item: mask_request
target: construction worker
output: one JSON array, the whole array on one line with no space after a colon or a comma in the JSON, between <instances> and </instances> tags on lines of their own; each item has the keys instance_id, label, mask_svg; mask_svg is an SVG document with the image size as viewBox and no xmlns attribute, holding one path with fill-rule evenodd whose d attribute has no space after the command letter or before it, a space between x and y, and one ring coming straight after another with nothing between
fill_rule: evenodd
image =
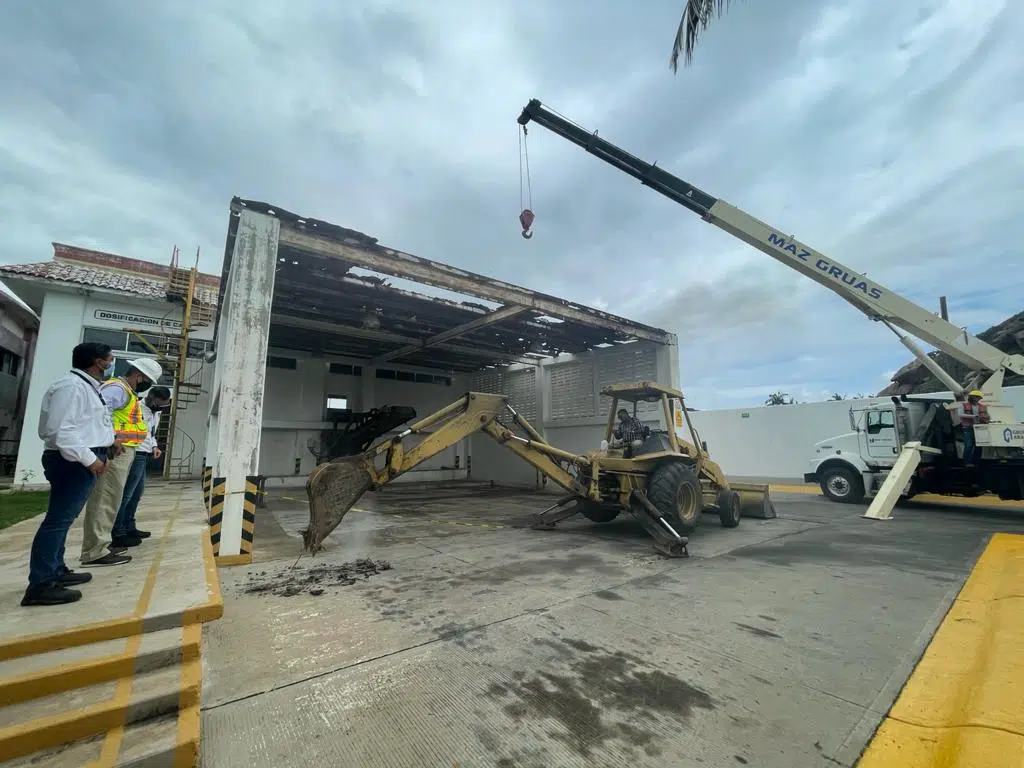
<instances>
[{"instance_id":1,"label":"construction worker","mask_svg":"<svg viewBox=\"0 0 1024 768\"><path fill-rule=\"evenodd\" d=\"M613 432L613 447L624 447L624 454L627 458L632 454L633 441L642 441L644 437L644 426L640 421L630 414L626 408L620 408L617 413L619 424Z\"/></svg>"},{"instance_id":2,"label":"construction worker","mask_svg":"<svg viewBox=\"0 0 1024 768\"><path fill-rule=\"evenodd\" d=\"M157 445L156 432L160 419L160 414L169 408L171 396L170 388L162 386L154 386L148 390L146 397L141 402L141 408L148 431L145 440L136 447L134 460L127 479L121 503L112 531L112 549L137 546L146 538L150 537L151 532L138 529L136 522L137 508L144 491L145 481L150 459L159 459L163 450Z\"/></svg>"},{"instance_id":3,"label":"construction worker","mask_svg":"<svg viewBox=\"0 0 1024 768\"><path fill-rule=\"evenodd\" d=\"M958 414L963 433L964 446L963 459L966 466L973 466L979 457L980 452L976 445L974 430L976 424L986 424L991 422L987 407L982 401L983 393L979 390L971 390L967 395L966 400L954 402L946 405L947 410Z\"/></svg>"},{"instance_id":4,"label":"construction worker","mask_svg":"<svg viewBox=\"0 0 1024 768\"><path fill-rule=\"evenodd\" d=\"M122 565L131 561L131 557L124 554L126 548L114 546L111 542L113 528L123 498L125 487L134 459L136 448L145 440L148 433L138 394L147 391L163 374L160 364L153 359L141 358L130 361L127 373L121 377L108 379L100 388L100 393L111 412L115 438L113 453L104 472L93 489L85 509L81 564L86 567Z\"/></svg>"}]
</instances>

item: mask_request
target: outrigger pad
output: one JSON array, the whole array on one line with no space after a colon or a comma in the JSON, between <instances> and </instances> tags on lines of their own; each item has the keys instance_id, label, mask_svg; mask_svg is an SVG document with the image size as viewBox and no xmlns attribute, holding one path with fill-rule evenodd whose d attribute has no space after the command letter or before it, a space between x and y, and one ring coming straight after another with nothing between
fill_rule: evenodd
<instances>
[{"instance_id":1,"label":"outrigger pad","mask_svg":"<svg viewBox=\"0 0 1024 768\"><path fill-rule=\"evenodd\" d=\"M313 555L321 549L323 540L341 523L345 515L373 484L371 478L362 464L363 455L339 458L316 467L307 480L306 488L309 505L309 526L302 532L305 550Z\"/></svg>"}]
</instances>

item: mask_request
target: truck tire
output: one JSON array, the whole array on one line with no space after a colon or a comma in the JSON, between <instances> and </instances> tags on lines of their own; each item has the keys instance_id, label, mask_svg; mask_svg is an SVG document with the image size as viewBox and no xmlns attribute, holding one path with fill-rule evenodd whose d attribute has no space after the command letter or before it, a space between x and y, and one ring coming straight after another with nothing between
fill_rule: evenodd
<instances>
[{"instance_id":1,"label":"truck tire","mask_svg":"<svg viewBox=\"0 0 1024 768\"><path fill-rule=\"evenodd\" d=\"M694 471L688 466L679 461L670 461L655 468L649 478L647 489L648 500L661 512L672 527L681 535L687 535L698 526L702 511L702 493L700 483Z\"/></svg>"},{"instance_id":2,"label":"truck tire","mask_svg":"<svg viewBox=\"0 0 1024 768\"><path fill-rule=\"evenodd\" d=\"M621 510L617 507L613 505L606 505L589 500L581 501L581 514L589 520L598 523L605 523L610 522L617 518Z\"/></svg>"},{"instance_id":3,"label":"truck tire","mask_svg":"<svg viewBox=\"0 0 1024 768\"><path fill-rule=\"evenodd\" d=\"M741 517L740 499L738 493L730 489L723 489L719 492L717 501L719 512L718 512L721 525L726 528L735 528L739 526Z\"/></svg>"},{"instance_id":4,"label":"truck tire","mask_svg":"<svg viewBox=\"0 0 1024 768\"><path fill-rule=\"evenodd\" d=\"M851 468L842 466L832 466L820 472L820 486L824 495L832 501L839 503L858 504L863 503L865 495L863 481L860 475Z\"/></svg>"}]
</instances>

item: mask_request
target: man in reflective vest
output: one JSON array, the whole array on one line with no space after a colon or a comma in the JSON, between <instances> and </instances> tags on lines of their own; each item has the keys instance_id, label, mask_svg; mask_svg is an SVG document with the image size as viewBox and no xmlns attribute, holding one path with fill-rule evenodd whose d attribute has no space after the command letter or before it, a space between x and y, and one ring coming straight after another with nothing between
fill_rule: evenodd
<instances>
[{"instance_id":1,"label":"man in reflective vest","mask_svg":"<svg viewBox=\"0 0 1024 768\"><path fill-rule=\"evenodd\" d=\"M123 554L126 548L114 546L111 542L112 531L121 503L129 473L134 461L136 448L145 440L148 432L138 395L151 387L164 374L160 365L155 359L141 358L130 361L127 373L120 377L108 379L100 388L100 393L110 410L115 438L113 455L108 462L107 469L94 486L85 510L81 562L82 566L106 566L127 564L132 558Z\"/></svg>"},{"instance_id":2,"label":"man in reflective vest","mask_svg":"<svg viewBox=\"0 0 1024 768\"><path fill-rule=\"evenodd\" d=\"M946 407L950 410L957 412L962 429L964 442L963 460L966 466L973 466L979 457L980 452L976 445L974 430L976 424L986 424L991 422L987 407L982 401L983 393L979 390L973 390L968 393L965 401L953 403Z\"/></svg>"}]
</instances>

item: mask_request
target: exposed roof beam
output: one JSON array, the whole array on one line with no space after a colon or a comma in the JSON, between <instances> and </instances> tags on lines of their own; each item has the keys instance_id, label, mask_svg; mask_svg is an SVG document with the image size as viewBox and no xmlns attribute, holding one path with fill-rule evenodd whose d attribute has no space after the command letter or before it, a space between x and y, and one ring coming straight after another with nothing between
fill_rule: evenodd
<instances>
[{"instance_id":1,"label":"exposed roof beam","mask_svg":"<svg viewBox=\"0 0 1024 768\"><path fill-rule=\"evenodd\" d=\"M311 253L332 257L368 270L403 278L506 305L518 305L534 309L547 315L616 331L624 336L667 344L675 343L672 334L573 303L412 255L378 246L371 249L358 247L297 229L287 220L281 219L279 245Z\"/></svg>"},{"instance_id":2,"label":"exposed roof beam","mask_svg":"<svg viewBox=\"0 0 1024 768\"><path fill-rule=\"evenodd\" d=\"M511 305L502 307L487 314L426 338L420 344L411 344L383 354L375 358L371 363L375 365L418 352L428 347L438 345L448 340L502 321L524 312L528 308L521 306Z\"/></svg>"},{"instance_id":3,"label":"exposed roof beam","mask_svg":"<svg viewBox=\"0 0 1024 768\"><path fill-rule=\"evenodd\" d=\"M271 317L271 325L275 325L314 331L337 336L346 336L388 343L394 343L419 347L417 340L411 337L383 330L363 328L292 316L275 314ZM536 366L540 363L537 359L519 356L512 353L442 342L433 346L458 354L475 357L488 361L503 360Z\"/></svg>"}]
</instances>

